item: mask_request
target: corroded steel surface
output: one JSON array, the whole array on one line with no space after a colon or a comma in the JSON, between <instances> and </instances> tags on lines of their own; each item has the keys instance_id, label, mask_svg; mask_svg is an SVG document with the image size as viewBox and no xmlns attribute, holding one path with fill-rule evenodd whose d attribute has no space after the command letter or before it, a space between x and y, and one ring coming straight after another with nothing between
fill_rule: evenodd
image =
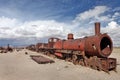
<instances>
[{"instance_id":1,"label":"corroded steel surface","mask_svg":"<svg viewBox=\"0 0 120 80\"><path fill-rule=\"evenodd\" d=\"M54 48L59 49L73 50L78 50L83 51L84 49L84 42L86 42L82 39L71 39L67 40L60 40L55 43Z\"/></svg>"},{"instance_id":2,"label":"corroded steel surface","mask_svg":"<svg viewBox=\"0 0 120 80\"><path fill-rule=\"evenodd\" d=\"M54 63L54 61L45 57L38 55L30 55L31 58L39 64L40 64L53 63Z\"/></svg>"},{"instance_id":3,"label":"corroded steel surface","mask_svg":"<svg viewBox=\"0 0 120 80\"><path fill-rule=\"evenodd\" d=\"M36 48L47 48L48 47L48 43L37 43L36 46Z\"/></svg>"},{"instance_id":4,"label":"corroded steel surface","mask_svg":"<svg viewBox=\"0 0 120 80\"><path fill-rule=\"evenodd\" d=\"M61 39L53 37L52 37L48 39L48 46L49 48L53 48L53 47L55 43L56 42Z\"/></svg>"},{"instance_id":5,"label":"corroded steel surface","mask_svg":"<svg viewBox=\"0 0 120 80\"><path fill-rule=\"evenodd\" d=\"M117 63L116 58L101 58L101 62L100 62L102 66L102 70L109 73L109 71L113 70L116 71L116 67Z\"/></svg>"}]
</instances>

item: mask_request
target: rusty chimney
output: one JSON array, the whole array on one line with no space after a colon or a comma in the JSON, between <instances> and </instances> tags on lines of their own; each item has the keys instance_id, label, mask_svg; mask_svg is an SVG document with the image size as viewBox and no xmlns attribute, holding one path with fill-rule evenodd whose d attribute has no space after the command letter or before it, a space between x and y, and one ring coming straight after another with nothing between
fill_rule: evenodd
<instances>
[{"instance_id":1,"label":"rusty chimney","mask_svg":"<svg viewBox=\"0 0 120 80\"><path fill-rule=\"evenodd\" d=\"M100 33L100 22L96 22L95 25L95 35L99 35Z\"/></svg>"},{"instance_id":2,"label":"rusty chimney","mask_svg":"<svg viewBox=\"0 0 120 80\"><path fill-rule=\"evenodd\" d=\"M71 33L69 33L67 39L74 39L73 34Z\"/></svg>"}]
</instances>

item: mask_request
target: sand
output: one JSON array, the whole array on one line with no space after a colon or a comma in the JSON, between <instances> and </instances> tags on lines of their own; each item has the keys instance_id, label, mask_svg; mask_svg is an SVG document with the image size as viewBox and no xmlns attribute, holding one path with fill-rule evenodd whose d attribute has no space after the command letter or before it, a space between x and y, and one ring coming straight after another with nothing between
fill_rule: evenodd
<instances>
[{"instance_id":1,"label":"sand","mask_svg":"<svg viewBox=\"0 0 120 80\"><path fill-rule=\"evenodd\" d=\"M19 52L15 51L11 53L0 54L0 80L120 80L120 65L117 65L117 73L113 71L110 72L110 74L106 73L102 71L99 71L91 69L87 67L85 67L78 65L73 65L73 64L69 62L65 62L64 60L55 59L51 58L52 59L56 62L55 63L49 64L38 64L29 57L29 56L33 54L38 55L42 55L42 53L40 54L39 52L39 54L35 52L30 51L25 49L24 49L20 51ZM113 52L110 57L118 58L117 59L117 64L120 64L120 48L114 48ZM25 52L28 52L28 55L25 54Z\"/></svg>"}]
</instances>

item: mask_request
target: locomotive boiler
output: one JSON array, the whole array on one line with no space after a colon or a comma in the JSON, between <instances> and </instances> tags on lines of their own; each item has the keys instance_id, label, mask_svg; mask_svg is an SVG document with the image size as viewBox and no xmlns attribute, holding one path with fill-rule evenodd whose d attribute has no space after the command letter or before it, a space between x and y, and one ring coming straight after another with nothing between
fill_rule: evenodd
<instances>
[{"instance_id":1,"label":"locomotive boiler","mask_svg":"<svg viewBox=\"0 0 120 80\"><path fill-rule=\"evenodd\" d=\"M67 39L69 40L60 40L55 43L54 48L59 50L59 52L62 52L66 50L69 51L73 51L71 52L77 51L84 52L86 56L93 56L104 57L108 57L111 53L113 48L113 44L111 39L107 34L107 33L102 34L101 32L100 34L100 23L98 22L96 23L95 24L95 35L87 37L75 39L74 38L72 33L68 34L68 35ZM75 53L78 54L80 53Z\"/></svg>"}]
</instances>

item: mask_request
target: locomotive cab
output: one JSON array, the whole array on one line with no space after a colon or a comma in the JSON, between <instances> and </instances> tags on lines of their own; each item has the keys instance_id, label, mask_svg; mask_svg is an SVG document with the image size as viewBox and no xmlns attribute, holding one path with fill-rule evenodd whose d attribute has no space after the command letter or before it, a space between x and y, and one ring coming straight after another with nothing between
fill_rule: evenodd
<instances>
[{"instance_id":1,"label":"locomotive cab","mask_svg":"<svg viewBox=\"0 0 120 80\"><path fill-rule=\"evenodd\" d=\"M61 39L58 38L52 37L48 39L48 46L49 48L53 48L54 44L59 40Z\"/></svg>"}]
</instances>

